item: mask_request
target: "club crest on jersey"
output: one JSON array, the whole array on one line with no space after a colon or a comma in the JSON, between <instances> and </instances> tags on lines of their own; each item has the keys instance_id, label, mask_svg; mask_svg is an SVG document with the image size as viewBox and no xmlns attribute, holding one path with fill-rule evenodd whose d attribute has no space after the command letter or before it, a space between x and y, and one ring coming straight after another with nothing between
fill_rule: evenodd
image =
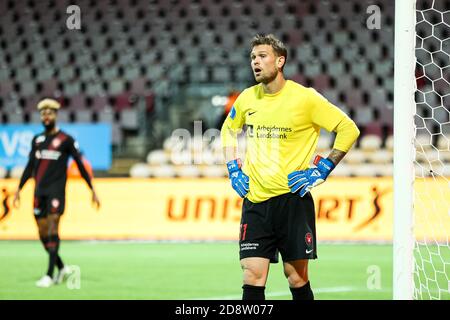
<instances>
[{"instance_id":1,"label":"club crest on jersey","mask_svg":"<svg viewBox=\"0 0 450 320\"><path fill-rule=\"evenodd\" d=\"M53 208L58 208L60 204L59 200L55 198L53 200L52 198L51 204Z\"/></svg>"},{"instance_id":2,"label":"club crest on jersey","mask_svg":"<svg viewBox=\"0 0 450 320\"><path fill-rule=\"evenodd\" d=\"M308 232L307 234L306 232L305 239L306 245L309 247L311 247L313 243L312 234Z\"/></svg>"},{"instance_id":3,"label":"club crest on jersey","mask_svg":"<svg viewBox=\"0 0 450 320\"><path fill-rule=\"evenodd\" d=\"M58 148L61 144L61 140L57 138L56 138L52 141L52 145L54 148Z\"/></svg>"}]
</instances>

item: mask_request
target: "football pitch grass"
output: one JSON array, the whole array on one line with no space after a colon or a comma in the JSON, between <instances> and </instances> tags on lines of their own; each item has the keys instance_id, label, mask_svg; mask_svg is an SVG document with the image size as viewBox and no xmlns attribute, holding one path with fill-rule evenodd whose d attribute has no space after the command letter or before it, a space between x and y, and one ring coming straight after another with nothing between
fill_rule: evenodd
<instances>
[{"instance_id":1,"label":"football pitch grass","mask_svg":"<svg viewBox=\"0 0 450 320\"><path fill-rule=\"evenodd\" d=\"M45 289L35 287L35 281L46 272L47 256L38 241L0 241L0 299L114 299L191 300L195 299L236 300L241 298L242 272L239 266L237 244L229 242L94 242L63 241L61 247L61 255L65 263L76 266L80 272L79 279L73 274L67 283ZM392 299L392 246L373 244L319 244L318 253L319 259L310 262L309 275L316 299ZM266 290L266 299L271 300L290 300L291 296L282 269L282 263L271 264ZM446 277L437 286L446 288ZM440 298L449 299L449 294Z\"/></svg>"},{"instance_id":2,"label":"football pitch grass","mask_svg":"<svg viewBox=\"0 0 450 320\"><path fill-rule=\"evenodd\" d=\"M242 273L239 265L237 244L229 242L199 242L195 243L151 242L89 242L63 241L61 247L61 255L66 264L78 266L80 273L80 282L73 278L64 284L44 289L35 287L35 281L46 272L47 256L38 241L0 241L0 299L144 299L157 300L200 299L233 300L241 299ZM318 253L319 259L310 262L310 278L316 299L392 299L392 247L388 245L360 244L319 244ZM271 264L266 290L266 299L292 299L282 268L282 263Z\"/></svg>"}]
</instances>

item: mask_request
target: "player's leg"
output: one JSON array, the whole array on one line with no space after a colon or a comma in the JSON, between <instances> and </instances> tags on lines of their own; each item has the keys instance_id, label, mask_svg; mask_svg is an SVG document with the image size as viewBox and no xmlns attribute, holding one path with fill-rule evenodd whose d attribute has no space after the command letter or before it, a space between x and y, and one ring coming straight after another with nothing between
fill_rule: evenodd
<instances>
[{"instance_id":1,"label":"player's leg","mask_svg":"<svg viewBox=\"0 0 450 320\"><path fill-rule=\"evenodd\" d=\"M54 270L56 265L58 261L62 264L61 258L58 259L59 255L58 254L60 242L58 231L60 218L59 214L55 213L48 214L47 220L48 228L47 233L48 231L48 237L47 250L49 254L49 263L47 275L53 278Z\"/></svg>"},{"instance_id":2,"label":"player's leg","mask_svg":"<svg viewBox=\"0 0 450 320\"><path fill-rule=\"evenodd\" d=\"M44 216L46 217L37 218L36 220L38 227L40 240L45 250L49 253L49 249L53 244L53 243L57 242L57 246L59 247L59 236L57 235L52 237L50 233L50 230L55 228L49 224L55 224L55 222L50 222L48 216ZM56 265L59 269L63 269L64 265L61 258L60 258L59 254L57 254L56 261Z\"/></svg>"},{"instance_id":3,"label":"player's leg","mask_svg":"<svg viewBox=\"0 0 450 320\"><path fill-rule=\"evenodd\" d=\"M308 259L317 259L315 223L315 213L313 199L309 193L302 198L296 194L287 194L280 197L279 206L283 210L277 210L281 213L276 216L277 220L276 225L276 230L279 240L278 245L283 261L284 273L287 278L292 296L293 300L313 300L314 296L310 286L308 274Z\"/></svg>"},{"instance_id":4,"label":"player's leg","mask_svg":"<svg viewBox=\"0 0 450 320\"><path fill-rule=\"evenodd\" d=\"M59 247L61 241L59 237L59 224L61 216L57 213L53 213L48 215L48 236L49 242L48 247L49 259L48 274L53 277L55 266L58 268L58 274L53 278L55 283L59 284L64 280L64 276L67 272L63 262L59 254Z\"/></svg>"},{"instance_id":5,"label":"player's leg","mask_svg":"<svg viewBox=\"0 0 450 320\"><path fill-rule=\"evenodd\" d=\"M276 248L271 225L271 217L267 208L267 202L257 203L253 203L246 199L243 204L239 244L240 248L240 261L243 272L243 293L242 300L265 300L265 286L268 274L270 262L277 262L278 254Z\"/></svg>"},{"instance_id":6,"label":"player's leg","mask_svg":"<svg viewBox=\"0 0 450 320\"><path fill-rule=\"evenodd\" d=\"M298 260L284 262L283 266L284 268L284 273L288 281L290 290L292 294L293 300L314 300L314 296L310 286L308 275L308 259L300 259Z\"/></svg>"},{"instance_id":7,"label":"player's leg","mask_svg":"<svg viewBox=\"0 0 450 320\"><path fill-rule=\"evenodd\" d=\"M39 237L43 245L45 250L48 252L48 241L49 243L48 234L48 223L47 216L43 216L40 212L35 216L38 229L39 233ZM42 288L50 287L53 283L52 277L47 274L46 274L42 277L35 284L39 287L44 287Z\"/></svg>"},{"instance_id":8,"label":"player's leg","mask_svg":"<svg viewBox=\"0 0 450 320\"><path fill-rule=\"evenodd\" d=\"M243 293L242 300L265 300L265 294L264 292L268 274L270 262L270 260L266 258L256 257L250 257L248 258L244 258L240 260L242 271L243 269Z\"/></svg>"},{"instance_id":9,"label":"player's leg","mask_svg":"<svg viewBox=\"0 0 450 320\"><path fill-rule=\"evenodd\" d=\"M49 231L49 237L55 245L53 254L54 254L56 260L54 261L58 269L57 275L54 278L54 283L58 284L62 283L67 275L72 271L68 266L65 266L63 262L59 253L60 249L59 225L61 216L64 214L65 206L65 194L57 194L50 198L49 204L50 212L49 216L51 220L49 220L51 224ZM49 258L53 260L53 257Z\"/></svg>"}]
</instances>

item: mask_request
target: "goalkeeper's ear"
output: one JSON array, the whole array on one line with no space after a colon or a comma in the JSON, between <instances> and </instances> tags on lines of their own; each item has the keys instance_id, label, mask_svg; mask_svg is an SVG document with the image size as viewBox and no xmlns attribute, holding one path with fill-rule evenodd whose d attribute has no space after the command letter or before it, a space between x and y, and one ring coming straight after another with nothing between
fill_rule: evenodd
<instances>
[{"instance_id":1,"label":"goalkeeper's ear","mask_svg":"<svg viewBox=\"0 0 450 320\"><path fill-rule=\"evenodd\" d=\"M281 71L283 71L286 60L286 57L284 56L278 56L276 59L277 68L281 69Z\"/></svg>"}]
</instances>

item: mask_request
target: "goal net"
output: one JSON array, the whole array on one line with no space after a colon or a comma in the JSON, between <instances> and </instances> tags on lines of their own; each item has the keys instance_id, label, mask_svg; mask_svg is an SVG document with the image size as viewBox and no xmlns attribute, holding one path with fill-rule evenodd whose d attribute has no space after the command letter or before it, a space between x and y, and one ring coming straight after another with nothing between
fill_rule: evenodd
<instances>
[{"instance_id":1,"label":"goal net","mask_svg":"<svg viewBox=\"0 0 450 320\"><path fill-rule=\"evenodd\" d=\"M414 135L414 148L415 152L414 163L413 212L413 275L413 286L412 299L450 299L450 250L449 243L450 221L450 5L449 1L443 0L428 1L424 0L416 0L416 20L415 29L416 33L415 50L416 63L415 70L416 83L415 94Z\"/></svg>"}]
</instances>

